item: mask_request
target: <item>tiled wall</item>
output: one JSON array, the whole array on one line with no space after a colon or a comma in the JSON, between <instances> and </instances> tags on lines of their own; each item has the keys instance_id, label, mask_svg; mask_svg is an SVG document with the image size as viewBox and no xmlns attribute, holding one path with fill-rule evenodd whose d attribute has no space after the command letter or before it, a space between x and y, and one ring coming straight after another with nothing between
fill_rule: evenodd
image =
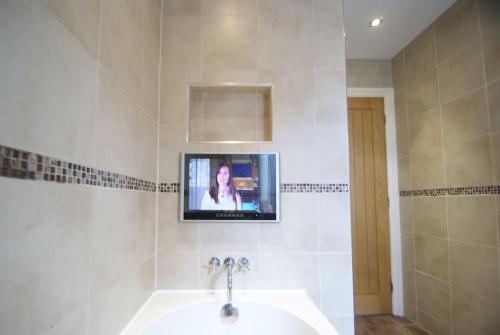
<instances>
[{"instance_id":1,"label":"tiled wall","mask_svg":"<svg viewBox=\"0 0 500 335\"><path fill-rule=\"evenodd\" d=\"M245 1L163 0L163 32L162 33L159 180L163 182L179 182L179 152L268 151L281 152L281 183L315 184L320 183L347 184L349 179L345 63L341 0L267 0ZM178 194L159 193L158 250L158 288L221 288L226 285L223 276L208 275L203 267L210 256L248 256L253 270L246 274L235 274L234 288L304 288L342 334L353 334L352 272L349 193L320 193L316 187L314 192L301 193L293 192L281 193L282 221L278 224L202 224L178 222ZM185 144L186 86L189 82L273 83L273 143L251 144Z\"/></svg>"},{"instance_id":2,"label":"tiled wall","mask_svg":"<svg viewBox=\"0 0 500 335\"><path fill-rule=\"evenodd\" d=\"M92 176L104 183L119 181L145 180L149 186L156 183L156 145L159 65L160 2L155 0L133 1L111 0L9 0L0 2L0 137L2 172L0 179L0 334L117 334L153 290L154 266L155 193L145 191L87 186L77 181L93 181ZM59 183L3 177L7 161L10 166L5 172L22 179L24 169L34 169L33 176L52 178ZM19 156L4 147L25 150ZM46 160L28 152L55 158Z\"/></svg>"},{"instance_id":3,"label":"tiled wall","mask_svg":"<svg viewBox=\"0 0 500 335\"><path fill-rule=\"evenodd\" d=\"M347 87L352 88L358 87L365 88L384 88L393 87L392 78L391 64L390 60L362 59L347 59L346 63L347 77Z\"/></svg>"},{"instance_id":4,"label":"tiled wall","mask_svg":"<svg viewBox=\"0 0 500 335\"><path fill-rule=\"evenodd\" d=\"M498 126L500 90L500 3L495 0L461 0L456 3L392 59L392 66L396 105L399 173L401 215L404 267L405 315L434 334L500 334L498 315L500 309L499 240L499 199L497 193L500 175L500 135Z\"/></svg>"}]
</instances>

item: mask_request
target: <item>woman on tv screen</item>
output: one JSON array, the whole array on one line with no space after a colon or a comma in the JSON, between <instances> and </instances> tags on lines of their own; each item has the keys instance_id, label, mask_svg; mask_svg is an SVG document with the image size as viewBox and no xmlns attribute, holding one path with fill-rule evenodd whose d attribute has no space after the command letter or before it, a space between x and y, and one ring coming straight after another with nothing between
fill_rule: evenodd
<instances>
[{"instance_id":1,"label":"woman on tv screen","mask_svg":"<svg viewBox=\"0 0 500 335\"><path fill-rule=\"evenodd\" d=\"M220 163L216 170L216 185L211 186L209 190L206 191L201 202L201 210L241 210L241 198L236 189L233 183L231 167L229 163Z\"/></svg>"}]
</instances>

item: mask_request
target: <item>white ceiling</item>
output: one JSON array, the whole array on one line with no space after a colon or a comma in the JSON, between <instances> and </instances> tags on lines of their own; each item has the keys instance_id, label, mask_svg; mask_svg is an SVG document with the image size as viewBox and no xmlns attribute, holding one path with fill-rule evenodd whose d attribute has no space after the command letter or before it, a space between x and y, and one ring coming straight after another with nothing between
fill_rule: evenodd
<instances>
[{"instance_id":1,"label":"white ceiling","mask_svg":"<svg viewBox=\"0 0 500 335\"><path fill-rule=\"evenodd\" d=\"M344 6L344 19L346 35L346 58L351 59L390 59L411 41L449 7L456 0L343 0ZM368 28L369 19L378 16L383 16L383 24L376 29Z\"/></svg>"}]
</instances>

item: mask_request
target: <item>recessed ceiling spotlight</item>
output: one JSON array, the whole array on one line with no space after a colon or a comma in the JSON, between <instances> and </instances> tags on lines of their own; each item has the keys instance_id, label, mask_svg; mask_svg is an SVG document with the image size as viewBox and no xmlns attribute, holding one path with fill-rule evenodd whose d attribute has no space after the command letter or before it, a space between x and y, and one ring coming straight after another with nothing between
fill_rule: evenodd
<instances>
[{"instance_id":1,"label":"recessed ceiling spotlight","mask_svg":"<svg viewBox=\"0 0 500 335\"><path fill-rule=\"evenodd\" d=\"M374 28L380 26L383 20L383 17L380 16L380 17L373 18L369 23L369 27Z\"/></svg>"}]
</instances>

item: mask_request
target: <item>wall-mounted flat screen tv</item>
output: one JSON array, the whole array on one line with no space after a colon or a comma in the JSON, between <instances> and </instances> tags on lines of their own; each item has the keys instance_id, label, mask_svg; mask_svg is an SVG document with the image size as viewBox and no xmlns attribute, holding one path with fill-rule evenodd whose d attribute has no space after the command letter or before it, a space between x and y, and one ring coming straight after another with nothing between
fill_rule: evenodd
<instances>
[{"instance_id":1,"label":"wall-mounted flat screen tv","mask_svg":"<svg viewBox=\"0 0 500 335\"><path fill-rule=\"evenodd\" d=\"M280 218L279 185L279 154L275 153L183 153L181 159L180 212L180 220L186 222L192 221L241 222L279 222Z\"/></svg>"}]
</instances>

